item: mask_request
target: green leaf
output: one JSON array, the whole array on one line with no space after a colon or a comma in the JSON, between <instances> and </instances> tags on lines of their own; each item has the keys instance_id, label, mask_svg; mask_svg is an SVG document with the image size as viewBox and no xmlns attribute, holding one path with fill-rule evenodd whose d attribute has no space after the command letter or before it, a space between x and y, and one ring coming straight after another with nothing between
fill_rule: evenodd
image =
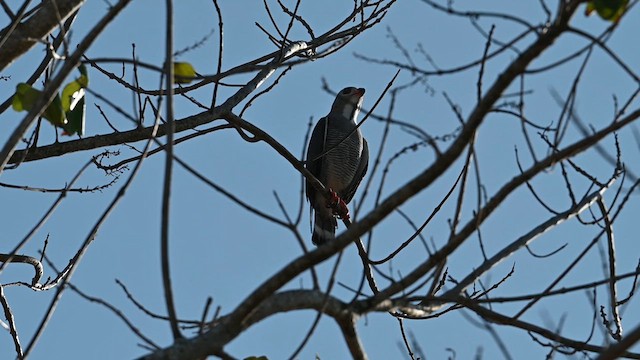
<instances>
[{"instance_id":1,"label":"green leaf","mask_svg":"<svg viewBox=\"0 0 640 360\"><path fill-rule=\"evenodd\" d=\"M63 126L67 124L67 120L65 114L63 110L60 96L57 93L56 96L49 106L47 108L43 114L43 117L51 122L55 126Z\"/></svg>"},{"instance_id":2,"label":"green leaf","mask_svg":"<svg viewBox=\"0 0 640 360\"><path fill-rule=\"evenodd\" d=\"M73 81L66 85L62 93L62 99L63 109L68 112L74 109L76 104L80 99L84 97L85 92L84 89L88 87L89 81L85 65L81 64L79 69L81 76L77 78Z\"/></svg>"},{"instance_id":3,"label":"green leaf","mask_svg":"<svg viewBox=\"0 0 640 360\"><path fill-rule=\"evenodd\" d=\"M84 135L85 125L85 116L86 108L85 99L83 96L77 103L75 107L70 111L66 113L68 122L67 124L63 126L64 131L63 134L64 135L70 136L76 133L80 136Z\"/></svg>"},{"instance_id":4,"label":"green leaf","mask_svg":"<svg viewBox=\"0 0 640 360\"><path fill-rule=\"evenodd\" d=\"M30 111L37 100L41 96L42 92L25 83L19 83L16 88L16 92L13 97L12 106L15 111ZM63 109L61 100L59 95L58 94L43 112L42 117L46 119L55 126L64 126L67 122Z\"/></svg>"},{"instance_id":5,"label":"green leaf","mask_svg":"<svg viewBox=\"0 0 640 360\"><path fill-rule=\"evenodd\" d=\"M85 91L81 83L76 80L66 85L62 93L62 106L66 113L74 109L79 101L84 98Z\"/></svg>"},{"instance_id":6,"label":"green leaf","mask_svg":"<svg viewBox=\"0 0 640 360\"><path fill-rule=\"evenodd\" d=\"M592 0L587 3L586 15L589 15L595 10L600 17L605 20L613 22L617 22L625 12L629 0Z\"/></svg>"},{"instance_id":7,"label":"green leaf","mask_svg":"<svg viewBox=\"0 0 640 360\"><path fill-rule=\"evenodd\" d=\"M62 106L66 114L68 122L63 128L64 130L63 135L71 135L78 133L81 137L84 133L85 123L85 112L86 108L85 101L85 89L88 85L89 81L85 65L80 65L79 70L82 75L65 86L62 93Z\"/></svg>"},{"instance_id":8,"label":"green leaf","mask_svg":"<svg viewBox=\"0 0 640 360\"><path fill-rule=\"evenodd\" d=\"M23 111L29 111L40 96L40 91L34 89L29 85L25 83L19 83L16 88L16 92L13 97L12 104L13 109L18 112Z\"/></svg>"},{"instance_id":9,"label":"green leaf","mask_svg":"<svg viewBox=\"0 0 640 360\"><path fill-rule=\"evenodd\" d=\"M174 82L178 84L187 84L193 81L193 80L197 74L194 67L190 63L186 62L174 62L173 66L174 72Z\"/></svg>"}]
</instances>

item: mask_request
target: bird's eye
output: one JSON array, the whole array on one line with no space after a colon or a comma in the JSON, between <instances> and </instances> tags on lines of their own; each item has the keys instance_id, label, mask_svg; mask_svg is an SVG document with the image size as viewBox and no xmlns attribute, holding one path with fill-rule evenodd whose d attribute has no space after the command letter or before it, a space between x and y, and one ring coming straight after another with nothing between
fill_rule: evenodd
<instances>
[{"instance_id":1,"label":"bird's eye","mask_svg":"<svg viewBox=\"0 0 640 360\"><path fill-rule=\"evenodd\" d=\"M344 89L340 92L344 95L348 95L351 91L351 89L347 88L345 89Z\"/></svg>"}]
</instances>

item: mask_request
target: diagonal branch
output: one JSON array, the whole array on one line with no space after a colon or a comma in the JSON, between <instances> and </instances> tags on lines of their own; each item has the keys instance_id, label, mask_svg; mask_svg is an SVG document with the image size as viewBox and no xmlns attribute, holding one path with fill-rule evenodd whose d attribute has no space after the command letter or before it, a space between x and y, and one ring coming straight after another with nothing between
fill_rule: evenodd
<instances>
[{"instance_id":1,"label":"diagonal branch","mask_svg":"<svg viewBox=\"0 0 640 360\"><path fill-rule=\"evenodd\" d=\"M468 286L469 286L481 276L502 261L540 236L551 229L572 218L580 214L594 203L599 200L604 193L614 182L614 177L607 186L592 193L581 201L573 206L569 209L550 218L534 228L530 231L510 244L506 246L492 257L485 261L465 278L457 283L457 285L441 296L447 298L461 295Z\"/></svg>"},{"instance_id":2,"label":"diagonal branch","mask_svg":"<svg viewBox=\"0 0 640 360\"><path fill-rule=\"evenodd\" d=\"M0 72L4 69L34 46L52 32L58 25L82 6L85 0L49 0L44 2L38 11L22 23L16 24L13 29L11 25L0 31L0 39L5 41L0 42Z\"/></svg>"},{"instance_id":3,"label":"diagonal branch","mask_svg":"<svg viewBox=\"0 0 640 360\"><path fill-rule=\"evenodd\" d=\"M31 161L58 156L73 152L93 149L101 147L145 140L150 138L154 127L149 127L122 132L95 136L61 143L57 143L32 149L15 151L8 163L15 163L21 161ZM185 118L175 122L175 133L192 129L198 126L206 124L220 118L223 113L230 111L263 83L285 59L300 51L304 51L307 45L301 42L291 44L280 56L274 59L245 85L218 107ZM162 124L157 131L157 137L167 135L167 124Z\"/></svg>"}]
</instances>

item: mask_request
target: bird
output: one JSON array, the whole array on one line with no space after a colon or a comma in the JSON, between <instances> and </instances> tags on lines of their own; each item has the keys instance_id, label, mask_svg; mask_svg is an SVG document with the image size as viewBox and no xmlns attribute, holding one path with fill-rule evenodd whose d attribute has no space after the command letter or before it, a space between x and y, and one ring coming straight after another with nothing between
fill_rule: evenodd
<instances>
[{"instance_id":1,"label":"bird","mask_svg":"<svg viewBox=\"0 0 640 360\"><path fill-rule=\"evenodd\" d=\"M351 200L367 171L369 158L368 145L356 123L364 97L365 88L346 87L337 94L329 113L318 121L314 128L308 144L305 165L308 171L312 174L330 190L332 200L327 200L326 196L318 191L306 180L306 195L310 203L314 218L312 241L316 246L324 245L334 239L337 226L336 216L348 217L348 210L346 206ZM336 213L333 209L337 203L343 211Z\"/></svg>"}]
</instances>

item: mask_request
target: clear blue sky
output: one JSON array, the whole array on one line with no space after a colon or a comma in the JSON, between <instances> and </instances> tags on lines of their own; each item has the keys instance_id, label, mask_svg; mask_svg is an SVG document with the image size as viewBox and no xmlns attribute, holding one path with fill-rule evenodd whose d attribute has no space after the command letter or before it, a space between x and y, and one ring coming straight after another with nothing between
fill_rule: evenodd
<instances>
[{"instance_id":1,"label":"clear blue sky","mask_svg":"<svg viewBox=\"0 0 640 360\"><path fill-rule=\"evenodd\" d=\"M364 108L368 109L395 73L394 68L364 63L352 54L403 61L389 34L389 28L407 48L420 68L430 67L415 49L419 43L442 69L460 65L480 57L486 44L467 19L448 17L415 0L396 3L382 24L360 36L336 55L294 68L269 95L258 100L243 117L264 129L294 153L299 155L310 116L316 120L327 113L333 98L320 89L323 76L334 90L351 85L367 88ZM199 319L208 295L224 315L268 277L301 253L291 233L247 213L176 165L171 226L172 271L179 318ZM162 346L171 344L170 330L166 322L149 318L134 307L113 281L119 278L148 310L165 314L159 258L160 208L164 155L149 157L127 195L104 225L71 281L87 294L104 299L120 309L146 335ZM176 147L176 154L220 185L259 209L283 218L272 192L276 191L291 214L299 209L300 175L265 144L246 144L231 130L205 136ZM110 312L67 291L32 358L107 359L136 357L146 353L134 335ZM465 116L475 103L477 68L449 77L429 77L426 83L401 93L393 116L420 126L435 136L452 133L459 125L443 95L445 91ZM515 263L516 274L493 295L526 294L542 290L591 239L593 232L574 221L549 233L532 245L535 252L546 253L568 243L566 250L549 259L536 259L524 252L500 265L483 282L491 284L505 275ZM160 66L164 58L164 2L139 0L130 5L89 50L88 57L130 57L133 42L140 60ZM101 192L70 195L22 253L35 255L49 234L48 254L61 269L71 257L130 172L125 172L115 186ZM454 348L457 359L471 359L481 346L485 360L502 357L491 337L456 312L432 320L405 322L429 359L445 359ZM513 149L518 146L524 166L532 164L515 119L494 115L483 126L476 141L482 177L489 196L518 172ZM267 355L271 359L286 358L300 342L316 314L312 310L276 315L249 329L225 349L233 356ZM614 94L623 99L637 86L598 49L581 84L577 110L584 120L598 129L612 120ZM225 30L224 70L274 50L254 21L272 29L260 2L221 2ZM211 1L176 2L175 48L190 46L214 29L214 35L202 47L180 56L202 73L215 74L217 21ZM492 254L550 216L524 189L512 195L482 228L487 253ZM9 251L58 195L0 188L0 250ZM54 188L63 187L83 164L100 149L21 165L17 170L3 172L0 182ZM550 97L550 88L565 96L580 63L574 60L548 74L528 77L525 87L534 91L527 100L526 114L539 124L557 123L559 108ZM566 315L563 334L574 339L587 339L590 327L590 304L584 294L549 301L531 310L524 319L552 328ZM404 359L397 321L386 314L373 314L359 321L358 329L370 359ZM36 293L21 287L6 288L24 345L28 341L54 292ZM338 359L350 357L334 321L325 317L299 359ZM636 197L616 226L620 273L633 270L637 261L636 224L640 206ZM640 19L636 8L622 23L608 45L635 71L639 71L640 53L635 46ZM349 1L303 2L299 12L321 33L340 21L353 5ZM394 162L382 194L386 196L431 163L434 153L423 148ZM441 198L457 175L458 166L401 208L420 224ZM413 233L397 213L375 228L375 241L371 258L379 259ZM563 211L570 205L557 167L535 179L534 185L556 210ZM532 343L528 335L520 330L501 329L504 340L515 359L542 359L548 350ZM12 78L0 84L0 99L6 99L32 71L42 49L37 47L2 74ZM539 25L545 20L538 1L515 2L485 1L479 7L513 13ZM481 262L477 240L470 240L448 263L450 276L460 279ZM132 112L132 94L90 68L90 87ZM88 96L87 136L110 132L93 103L99 103L121 130L133 126L99 101ZM74 44L105 12L105 2L92 1L83 6L71 37ZM604 277L598 251L593 251L586 262L562 283L562 287ZM362 268L354 246L345 252L338 276L340 282L356 287ZM576 35L566 35L532 67L543 65L586 43ZM453 204L448 204L424 235L441 246L446 238ZM405 273L427 256L419 244L392 262L394 273ZM590 152L576 160L602 179L609 177L612 167ZM372 119L362 128L373 155L378 152L383 124ZM624 162L638 164L638 146L628 130L620 136ZM383 161L415 139L394 127ZM586 18L580 10L572 24L597 34L609 24L594 16ZM515 54L507 52L487 66L484 83L488 86ZM32 278L30 267L15 264L3 272L2 283ZM0 116L0 142L23 115L9 110ZM111 181L101 170L89 169L78 185L91 187ZM523 27L498 21L495 38L506 41ZM202 111L177 97L177 119ZM1 358L11 358L13 346L9 334L0 335ZM142 72L143 88L157 87L157 73ZM319 277L325 285L335 259L318 266ZM639 317L637 300L632 300L623 316L627 321ZM310 278L307 274L289 283L288 289L311 286ZM202 102L209 103L210 87L192 94ZM305 30L297 26L289 38L308 40ZM53 130L44 128L40 143L53 142ZM306 209L301 231L311 246ZM546 145L533 133L534 145L542 157ZM334 295L346 300L352 297L348 291L338 286ZM414 79L406 70L398 77L397 86ZM455 1L461 9L475 9L472 1ZM121 155L114 163L135 153L121 145ZM378 114L387 114L388 98L381 102ZM570 128L567 142L580 136L575 128ZM363 211L373 208L374 197L368 196ZM498 309L507 315L517 307L503 306ZM602 145L613 150L613 139L608 137ZM239 76L228 81L240 84L247 77ZM487 30L492 23L484 19L480 24ZM586 191L585 183L580 183L578 192ZM8 19L0 18L0 26L6 26ZM221 97L233 93L223 88ZM45 276L55 276L47 266ZM470 218L472 205L463 216ZM607 298L601 293L598 306Z\"/></svg>"}]
</instances>

